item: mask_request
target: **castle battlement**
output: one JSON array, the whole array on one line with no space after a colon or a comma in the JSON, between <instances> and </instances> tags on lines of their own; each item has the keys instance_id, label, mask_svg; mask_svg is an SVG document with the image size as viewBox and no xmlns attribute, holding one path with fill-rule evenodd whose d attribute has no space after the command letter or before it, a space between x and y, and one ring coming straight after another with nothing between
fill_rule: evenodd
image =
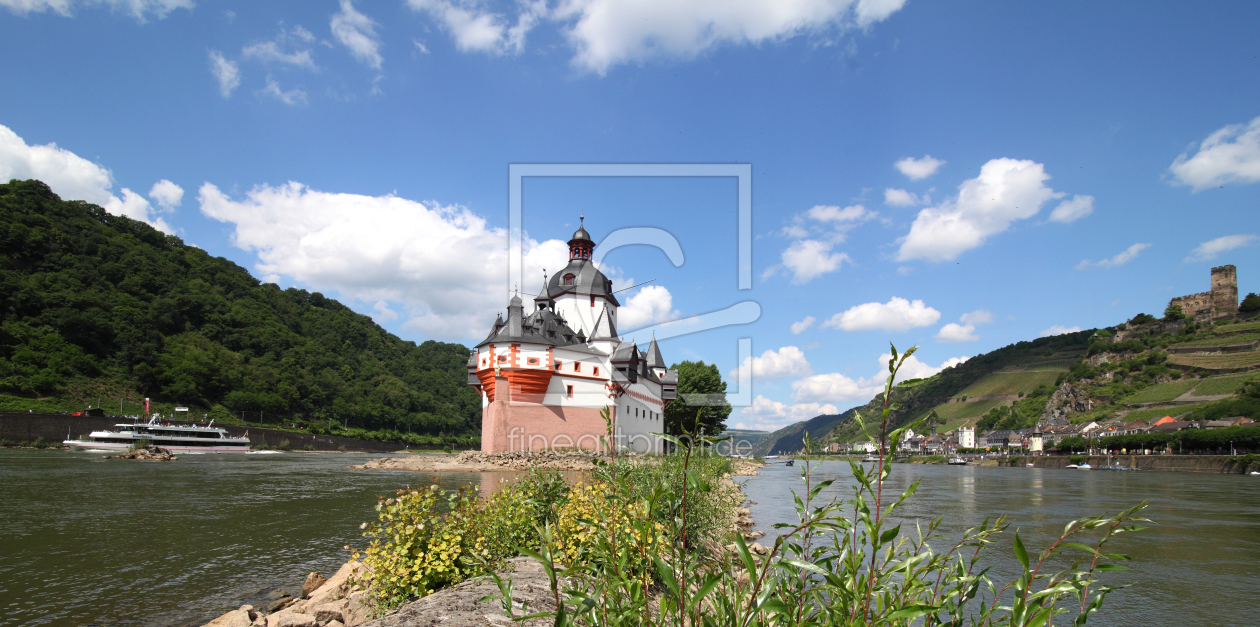
<instances>
[{"instance_id":1,"label":"castle battlement","mask_svg":"<svg viewBox=\"0 0 1260 627\"><path fill-rule=\"evenodd\" d=\"M1169 305L1179 305L1184 314L1190 317L1232 315L1237 313L1239 304L1236 267L1232 265L1226 265L1210 269L1210 291L1171 298Z\"/></svg>"}]
</instances>

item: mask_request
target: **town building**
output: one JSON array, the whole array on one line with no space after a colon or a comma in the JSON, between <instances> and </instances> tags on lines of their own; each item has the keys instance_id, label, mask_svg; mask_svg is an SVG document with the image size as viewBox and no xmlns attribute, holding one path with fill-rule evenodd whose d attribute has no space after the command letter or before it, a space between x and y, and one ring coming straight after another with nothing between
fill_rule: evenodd
<instances>
[{"instance_id":1,"label":"town building","mask_svg":"<svg viewBox=\"0 0 1260 627\"><path fill-rule=\"evenodd\" d=\"M483 396L482 451L486 453L555 449L601 450L610 430L601 414L607 407L616 444L639 453L660 453L664 442L651 434L664 432L663 409L677 394L677 371L669 370L654 337L646 351L618 336L617 313L619 305L612 282L591 262L595 244L582 224L569 242L570 260L564 269L547 278L528 315L518 293L510 299L506 318L500 313L487 336L471 353L467 362L468 382Z\"/></svg>"},{"instance_id":2,"label":"town building","mask_svg":"<svg viewBox=\"0 0 1260 627\"><path fill-rule=\"evenodd\" d=\"M958 447L964 449L973 449L977 448L976 443L975 430L975 426L970 426L966 427L962 427L958 429Z\"/></svg>"}]
</instances>

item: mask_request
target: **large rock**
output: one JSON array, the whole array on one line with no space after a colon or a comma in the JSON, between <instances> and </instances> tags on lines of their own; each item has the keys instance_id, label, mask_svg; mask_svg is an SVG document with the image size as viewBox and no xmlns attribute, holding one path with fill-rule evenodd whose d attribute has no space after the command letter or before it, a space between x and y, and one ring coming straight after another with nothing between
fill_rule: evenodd
<instances>
[{"instance_id":1,"label":"large rock","mask_svg":"<svg viewBox=\"0 0 1260 627\"><path fill-rule=\"evenodd\" d=\"M250 627L253 622L247 609L239 609L227 613L206 624L204 627Z\"/></svg>"},{"instance_id":2,"label":"large rock","mask_svg":"<svg viewBox=\"0 0 1260 627\"><path fill-rule=\"evenodd\" d=\"M268 615L266 623L267 627L319 627L315 617L286 610Z\"/></svg>"},{"instance_id":3,"label":"large rock","mask_svg":"<svg viewBox=\"0 0 1260 627\"><path fill-rule=\"evenodd\" d=\"M306 579L301 590L301 598L309 598L312 593L325 584L329 580L317 572L311 572Z\"/></svg>"},{"instance_id":4,"label":"large rock","mask_svg":"<svg viewBox=\"0 0 1260 627\"><path fill-rule=\"evenodd\" d=\"M444 627L510 627L512 624L503 611L501 603L497 598L481 601L486 596L499 596L499 590L490 578L479 578L440 590L430 595L407 604L396 613L369 622L364 627L428 627L440 625ZM516 612L521 615L521 604L527 604L530 612L551 612L556 610L548 579L540 564L530 558L516 558L509 561L511 571L500 575L513 581L513 599ZM554 621L545 619L532 619L524 622L524 627L550 627ZM346 627L352 627L351 622L346 622Z\"/></svg>"}]
</instances>

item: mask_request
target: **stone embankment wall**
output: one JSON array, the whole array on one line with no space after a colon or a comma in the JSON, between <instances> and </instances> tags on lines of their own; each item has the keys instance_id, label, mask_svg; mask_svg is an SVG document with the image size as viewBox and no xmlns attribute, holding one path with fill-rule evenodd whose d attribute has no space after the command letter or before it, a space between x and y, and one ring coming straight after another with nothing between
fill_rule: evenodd
<instances>
[{"instance_id":1,"label":"stone embankment wall","mask_svg":"<svg viewBox=\"0 0 1260 627\"><path fill-rule=\"evenodd\" d=\"M1260 466L1247 469L1237 462L1237 458L1225 455L1114 455L1109 458L1105 456L1088 456L1087 461L1094 469L1117 463L1122 467L1136 468L1143 471L1230 474L1240 474L1250 470L1260 470ZM1038 468L1063 468L1072 463L1070 456L1052 456L1014 457L1010 459L1007 465L1024 468L1029 463Z\"/></svg>"},{"instance_id":2,"label":"stone embankment wall","mask_svg":"<svg viewBox=\"0 0 1260 627\"><path fill-rule=\"evenodd\" d=\"M76 439L97 430L112 429L115 424L124 423L126 418L82 417L54 414L0 413L0 439L21 442L29 442L41 437L47 442L60 442L66 439ZM252 447L264 445L275 448L287 439L291 450L302 450L308 446L317 451L334 451L343 449L349 451L390 452L404 448L404 444L300 433L255 427L223 426L231 436L241 437L248 431Z\"/></svg>"}]
</instances>

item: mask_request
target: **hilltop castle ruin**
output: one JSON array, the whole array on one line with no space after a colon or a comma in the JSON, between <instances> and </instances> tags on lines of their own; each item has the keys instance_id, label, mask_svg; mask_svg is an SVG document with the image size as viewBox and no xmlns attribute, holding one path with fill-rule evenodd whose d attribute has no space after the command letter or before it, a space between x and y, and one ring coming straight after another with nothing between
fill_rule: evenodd
<instances>
[{"instance_id":1,"label":"hilltop castle ruin","mask_svg":"<svg viewBox=\"0 0 1260 627\"><path fill-rule=\"evenodd\" d=\"M1192 317L1203 315L1212 316L1238 314L1239 303L1236 272L1235 265L1225 265L1211 269L1210 291L1172 298L1169 305L1179 305L1185 315Z\"/></svg>"}]
</instances>

